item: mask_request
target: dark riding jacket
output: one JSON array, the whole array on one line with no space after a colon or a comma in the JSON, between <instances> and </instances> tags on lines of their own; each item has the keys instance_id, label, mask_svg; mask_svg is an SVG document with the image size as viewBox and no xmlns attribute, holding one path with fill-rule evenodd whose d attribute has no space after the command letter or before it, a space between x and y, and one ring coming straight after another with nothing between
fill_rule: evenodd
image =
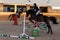
<instances>
[{"instance_id":1,"label":"dark riding jacket","mask_svg":"<svg viewBox=\"0 0 60 40\"><path fill-rule=\"evenodd\" d=\"M34 11L38 12L37 11L40 9L36 6L34 6Z\"/></svg>"}]
</instances>

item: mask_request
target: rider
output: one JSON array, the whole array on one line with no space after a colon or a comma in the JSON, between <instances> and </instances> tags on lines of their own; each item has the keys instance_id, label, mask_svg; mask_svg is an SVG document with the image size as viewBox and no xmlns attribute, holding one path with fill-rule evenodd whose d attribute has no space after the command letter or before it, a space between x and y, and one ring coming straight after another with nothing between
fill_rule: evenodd
<instances>
[{"instance_id":1,"label":"rider","mask_svg":"<svg viewBox=\"0 0 60 40\"><path fill-rule=\"evenodd\" d=\"M34 3L34 10L36 13L37 16L40 12L40 9L38 7L36 3Z\"/></svg>"},{"instance_id":2,"label":"rider","mask_svg":"<svg viewBox=\"0 0 60 40\"><path fill-rule=\"evenodd\" d=\"M40 17L41 19L43 14L40 14L40 10L41 11L38 7L36 3L34 3L34 11L36 12L35 16L36 14L35 18L36 17L38 21Z\"/></svg>"},{"instance_id":3,"label":"rider","mask_svg":"<svg viewBox=\"0 0 60 40\"><path fill-rule=\"evenodd\" d=\"M42 18L42 14L40 14L40 10L37 5L38 4L34 3L34 11L36 12L35 16L36 14L35 19L36 17L34 24L35 27L39 27L39 23L37 22L41 19L39 18ZM36 24L35 25L35 23L36 23Z\"/></svg>"}]
</instances>

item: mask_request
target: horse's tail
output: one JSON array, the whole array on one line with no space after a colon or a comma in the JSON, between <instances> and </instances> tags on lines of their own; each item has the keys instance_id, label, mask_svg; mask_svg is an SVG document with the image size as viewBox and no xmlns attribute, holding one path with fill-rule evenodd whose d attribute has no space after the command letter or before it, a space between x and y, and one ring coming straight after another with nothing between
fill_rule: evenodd
<instances>
[{"instance_id":1,"label":"horse's tail","mask_svg":"<svg viewBox=\"0 0 60 40\"><path fill-rule=\"evenodd\" d=\"M50 22L51 20L53 24L58 24L57 19L54 17L52 16L48 18L50 18Z\"/></svg>"}]
</instances>

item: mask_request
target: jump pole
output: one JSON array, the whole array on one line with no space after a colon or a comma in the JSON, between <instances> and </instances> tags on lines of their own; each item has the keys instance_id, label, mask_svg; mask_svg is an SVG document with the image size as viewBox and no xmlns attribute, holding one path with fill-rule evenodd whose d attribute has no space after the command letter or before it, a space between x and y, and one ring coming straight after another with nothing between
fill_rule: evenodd
<instances>
[{"instance_id":1,"label":"jump pole","mask_svg":"<svg viewBox=\"0 0 60 40\"><path fill-rule=\"evenodd\" d=\"M25 31L26 27L25 29L26 23L25 25L26 21L26 16L24 14L23 26L23 32L20 36L20 38L23 38L25 35L25 38L32 39L34 39L34 37L31 37L26 34Z\"/></svg>"}]
</instances>

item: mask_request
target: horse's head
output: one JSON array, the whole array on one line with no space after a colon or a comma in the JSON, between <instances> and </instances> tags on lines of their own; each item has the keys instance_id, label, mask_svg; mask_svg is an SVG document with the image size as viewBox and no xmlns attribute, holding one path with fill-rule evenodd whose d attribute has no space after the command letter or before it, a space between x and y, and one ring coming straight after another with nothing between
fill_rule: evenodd
<instances>
[{"instance_id":1,"label":"horse's head","mask_svg":"<svg viewBox=\"0 0 60 40\"><path fill-rule=\"evenodd\" d=\"M28 17L30 15L32 17L36 16L35 15L35 11L34 11L30 9L31 10L27 10L26 13L26 17Z\"/></svg>"}]
</instances>

